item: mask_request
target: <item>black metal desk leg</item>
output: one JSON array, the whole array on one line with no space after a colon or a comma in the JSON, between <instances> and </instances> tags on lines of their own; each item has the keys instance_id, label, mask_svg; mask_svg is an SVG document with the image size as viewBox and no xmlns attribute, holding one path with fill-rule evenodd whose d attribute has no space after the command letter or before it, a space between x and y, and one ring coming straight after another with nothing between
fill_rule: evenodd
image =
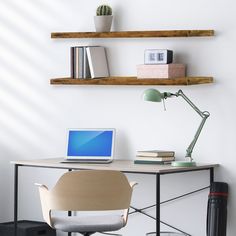
<instances>
[{"instance_id":1,"label":"black metal desk leg","mask_svg":"<svg viewBox=\"0 0 236 236\"><path fill-rule=\"evenodd\" d=\"M214 183L214 168L212 168L214 167L210 168L210 185L213 181Z\"/></svg>"},{"instance_id":2,"label":"black metal desk leg","mask_svg":"<svg viewBox=\"0 0 236 236\"><path fill-rule=\"evenodd\" d=\"M72 216L72 212L70 211L68 211L68 216ZM71 236L73 234L70 232L68 232L68 236ZM73 171L71 170L73 169L68 169L69 172Z\"/></svg>"},{"instance_id":3,"label":"black metal desk leg","mask_svg":"<svg viewBox=\"0 0 236 236\"><path fill-rule=\"evenodd\" d=\"M17 236L17 229L18 213L18 166L16 163L14 166L14 236Z\"/></svg>"},{"instance_id":4,"label":"black metal desk leg","mask_svg":"<svg viewBox=\"0 0 236 236\"><path fill-rule=\"evenodd\" d=\"M156 236L160 236L160 175L158 172L156 175Z\"/></svg>"}]
</instances>

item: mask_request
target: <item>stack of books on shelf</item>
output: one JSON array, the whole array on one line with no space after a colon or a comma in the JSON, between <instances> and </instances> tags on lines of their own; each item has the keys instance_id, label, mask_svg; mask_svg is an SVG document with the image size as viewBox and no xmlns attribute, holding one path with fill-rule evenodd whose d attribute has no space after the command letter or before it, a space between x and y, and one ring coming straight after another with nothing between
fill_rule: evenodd
<instances>
[{"instance_id":1,"label":"stack of books on shelf","mask_svg":"<svg viewBox=\"0 0 236 236\"><path fill-rule=\"evenodd\" d=\"M169 164L173 161L175 160L175 152L173 151L154 150L149 150L151 151L138 151L136 157L134 161L135 164Z\"/></svg>"},{"instance_id":2,"label":"stack of books on shelf","mask_svg":"<svg viewBox=\"0 0 236 236\"><path fill-rule=\"evenodd\" d=\"M70 51L71 73L71 78L78 79L98 78L105 77L109 77L108 62L107 64L106 52L104 47L98 46L74 46L76 47L71 47Z\"/></svg>"}]
</instances>

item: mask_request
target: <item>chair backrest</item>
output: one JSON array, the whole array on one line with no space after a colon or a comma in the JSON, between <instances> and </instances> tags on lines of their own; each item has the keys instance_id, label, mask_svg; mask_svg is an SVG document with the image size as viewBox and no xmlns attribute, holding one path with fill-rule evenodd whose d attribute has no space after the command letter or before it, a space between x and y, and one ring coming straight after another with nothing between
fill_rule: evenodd
<instances>
[{"instance_id":1,"label":"chair backrest","mask_svg":"<svg viewBox=\"0 0 236 236\"><path fill-rule=\"evenodd\" d=\"M84 170L80 171L73 171L65 173L58 181L54 188L49 192L48 199L48 204L51 210L76 211L88 211L111 210L127 209L130 205L131 197L132 193L132 189L125 175L119 171L103 170Z\"/></svg>"}]
</instances>

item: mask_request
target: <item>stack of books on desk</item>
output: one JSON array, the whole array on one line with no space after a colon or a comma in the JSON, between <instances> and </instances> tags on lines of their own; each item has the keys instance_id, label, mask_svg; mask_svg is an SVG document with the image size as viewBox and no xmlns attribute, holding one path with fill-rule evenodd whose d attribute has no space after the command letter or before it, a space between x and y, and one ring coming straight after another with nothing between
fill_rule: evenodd
<instances>
[{"instance_id":1,"label":"stack of books on desk","mask_svg":"<svg viewBox=\"0 0 236 236\"><path fill-rule=\"evenodd\" d=\"M175 152L173 151L154 150L153 150L149 150L151 151L138 151L136 157L134 161L135 164L168 164L175 160Z\"/></svg>"}]
</instances>

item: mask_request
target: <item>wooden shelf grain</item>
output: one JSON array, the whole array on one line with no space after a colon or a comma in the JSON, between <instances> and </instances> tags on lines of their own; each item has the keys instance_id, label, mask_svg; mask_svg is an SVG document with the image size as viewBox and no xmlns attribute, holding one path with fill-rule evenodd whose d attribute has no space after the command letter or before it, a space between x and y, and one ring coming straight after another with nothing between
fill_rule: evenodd
<instances>
[{"instance_id":1,"label":"wooden shelf grain","mask_svg":"<svg viewBox=\"0 0 236 236\"><path fill-rule=\"evenodd\" d=\"M50 84L55 85L193 85L202 84L213 83L213 77L188 77L169 79L137 79L137 77L119 77L113 76L113 77L94 79L83 79L61 78L50 79Z\"/></svg>"},{"instance_id":2,"label":"wooden shelf grain","mask_svg":"<svg viewBox=\"0 0 236 236\"><path fill-rule=\"evenodd\" d=\"M214 36L214 30L154 30L152 31L127 31L105 32L52 32L51 34L51 38L143 38L154 37L152 38L159 37L199 37Z\"/></svg>"}]
</instances>

